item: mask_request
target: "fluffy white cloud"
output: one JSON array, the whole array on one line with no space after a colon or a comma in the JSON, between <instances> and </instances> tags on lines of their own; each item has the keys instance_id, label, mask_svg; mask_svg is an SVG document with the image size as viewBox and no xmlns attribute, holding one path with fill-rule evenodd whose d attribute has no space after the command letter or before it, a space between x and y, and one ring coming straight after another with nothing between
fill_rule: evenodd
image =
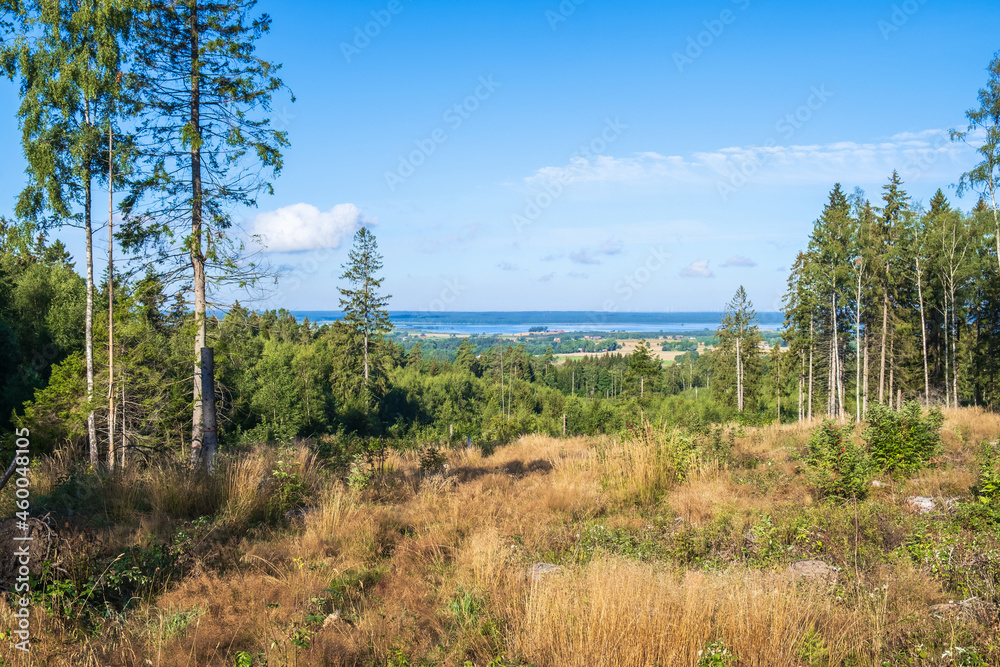
<instances>
[{"instance_id":1,"label":"fluffy white cloud","mask_svg":"<svg viewBox=\"0 0 1000 667\"><path fill-rule=\"evenodd\" d=\"M375 220L366 217L355 205L350 203L340 204L325 212L310 204L298 203L272 211L259 214L251 225L253 233L260 236L269 252L288 252L308 250L320 248L337 248L344 238L349 236L362 226L374 224Z\"/></svg>"},{"instance_id":2,"label":"fluffy white cloud","mask_svg":"<svg viewBox=\"0 0 1000 667\"><path fill-rule=\"evenodd\" d=\"M754 267L758 264L750 258L738 255L735 255L727 260L727 261L720 266L724 267Z\"/></svg>"},{"instance_id":3,"label":"fluffy white cloud","mask_svg":"<svg viewBox=\"0 0 1000 667\"><path fill-rule=\"evenodd\" d=\"M680 271L680 276L685 277L692 277L709 278L714 276L713 272L708 268L709 259L699 259L701 260L696 260Z\"/></svg>"}]
</instances>

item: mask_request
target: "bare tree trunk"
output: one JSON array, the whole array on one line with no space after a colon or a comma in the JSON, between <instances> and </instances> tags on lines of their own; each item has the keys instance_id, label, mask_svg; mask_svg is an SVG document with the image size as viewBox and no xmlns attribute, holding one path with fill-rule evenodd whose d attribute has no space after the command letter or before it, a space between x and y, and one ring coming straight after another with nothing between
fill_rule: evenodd
<instances>
[{"instance_id":1,"label":"bare tree trunk","mask_svg":"<svg viewBox=\"0 0 1000 667\"><path fill-rule=\"evenodd\" d=\"M204 406L204 439L202 457L202 463L210 473L213 469L218 447L216 414L214 382L214 349L210 347L204 347L201 351L200 359L203 383L202 394Z\"/></svg>"},{"instance_id":2,"label":"bare tree trunk","mask_svg":"<svg viewBox=\"0 0 1000 667\"><path fill-rule=\"evenodd\" d=\"M743 390L742 381L741 358L741 341L738 336L736 339L736 364L737 386L737 395L738 411L743 412Z\"/></svg>"},{"instance_id":3,"label":"bare tree trunk","mask_svg":"<svg viewBox=\"0 0 1000 667\"><path fill-rule=\"evenodd\" d=\"M861 331L861 322L862 300L861 288L862 284L862 271L859 266L858 277L858 286L856 304L856 400L855 404L856 418L856 422L861 422L861 358L862 354Z\"/></svg>"},{"instance_id":4,"label":"bare tree trunk","mask_svg":"<svg viewBox=\"0 0 1000 667\"><path fill-rule=\"evenodd\" d=\"M809 362L808 398L808 419L811 424L813 417L813 389L814 385L813 381L814 365L813 353L814 329L814 323L811 319L810 326L810 339Z\"/></svg>"},{"instance_id":5,"label":"bare tree trunk","mask_svg":"<svg viewBox=\"0 0 1000 667\"><path fill-rule=\"evenodd\" d=\"M951 282L951 291L952 335L953 339L952 350L953 395L955 408L959 408L959 387L958 382L959 378L957 357L958 331L958 327L956 319L956 300L955 296L954 279Z\"/></svg>"},{"instance_id":6,"label":"bare tree trunk","mask_svg":"<svg viewBox=\"0 0 1000 667\"><path fill-rule=\"evenodd\" d=\"M92 181L89 169L89 162L84 160L84 223L85 231L86 265L85 354L86 359L87 399L91 406L94 398L94 360L93 337L94 288L92 221L91 213L92 199ZM96 428L95 413L92 407L87 415L87 424L90 464L96 468L99 464L99 455ZM88 98L85 102L85 124L90 125L90 103Z\"/></svg>"},{"instance_id":7,"label":"bare tree trunk","mask_svg":"<svg viewBox=\"0 0 1000 667\"><path fill-rule=\"evenodd\" d=\"M881 354L880 367L879 390L879 402L884 404L885 396L885 381L886 359L886 351L888 320L888 294L887 291L883 296L883 316L881 338Z\"/></svg>"},{"instance_id":8,"label":"bare tree trunk","mask_svg":"<svg viewBox=\"0 0 1000 667\"><path fill-rule=\"evenodd\" d=\"M108 382L108 470L115 470L115 420L116 416L114 386L114 290L113 285L114 275L113 242L113 161L112 145L113 136L109 120L108 150L109 166L108 172L109 182L108 190L109 194L108 251L108 296L109 300L108 313L109 317L108 330L108 351L109 355L108 366L109 377Z\"/></svg>"},{"instance_id":9,"label":"bare tree trunk","mask_svg":"<svg viewBox=\"0 0 1000 667\"><path fill-rule=\"evenodd\" d=\"M869 392L868 384L869 376L869 349L870 349L868 332L866 331L864 338L863 382L862 407L862 415L867 412L867 404Z\"/></svg>"},{"instance_id":10,"label":"bare tree trunk","mask_svg":"<svg viewBox=\"0 0 1000 667\"><path fill-rule=\"evenodd\" d=\"M916 265L918 289L918 295L921 319L921 333L923 352L923 361L925 385L925 405L929 404L929 377L927 347L925 314L922 293L922 285L919 254L916 257Z\"/></svg>"},{"instance_id":11,"label":"bare tree trunk","mask_svg":"<svg viewBox=\"0 0 1000 667\"><path fill-rule=\"evenodd\" d=\"M950 329L948 303L948 293L946 289L943 294L944 300L944 323L943 321L945 351L944 356L945 365L944 380L946 399L945 403L946 407L951 407L950 378Z\"/></svg>"},{"instance_id":12,"label":"bare tree trunk","mask_svg":"<svg viewBox=\"0 0 1000 667\"><path fill-rule=\"evenodd\" d=\"M203 238L202 220L203 202L200 149L200 66L198 12L198 0L191 0L190 33L191 84L190 103L190 130L193 137L190 150L192 182L192 233L190 243L190 254L193 273L195 334L194 355L192 438L192 464L203 464L202 449L204 440L201 350L206 346L207 334L206 309L205 258L202 242Z\"/></svg>"}]
</instances>

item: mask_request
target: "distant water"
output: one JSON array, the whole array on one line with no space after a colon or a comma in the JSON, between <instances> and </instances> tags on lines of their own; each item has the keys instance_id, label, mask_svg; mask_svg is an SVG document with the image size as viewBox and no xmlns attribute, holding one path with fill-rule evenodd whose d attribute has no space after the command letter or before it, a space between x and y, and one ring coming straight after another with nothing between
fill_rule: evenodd
<instances>
[{"instance_id":1,"label":"distant water","mask_svg":"<svg viewBox=\"0 0 1000 667\"><path fill-rule=\"evenodd\" d=\"M709 330L714 332L720 325L724 313L716 312L658 313L640 312L562 311L435 312L431 311L390 311L389 315L396 329L420 331L429 333L480 334L509 334L526 332L532 327L546 326L549 332L559 331L688 332ZM311 322L324 323L339 319L343 313L337 311L291 311L299 321L307 317ZM779 312L758 313L758 326L762 329L776 330L781 328L784 316Z\"/></svg>"}]
</instances>

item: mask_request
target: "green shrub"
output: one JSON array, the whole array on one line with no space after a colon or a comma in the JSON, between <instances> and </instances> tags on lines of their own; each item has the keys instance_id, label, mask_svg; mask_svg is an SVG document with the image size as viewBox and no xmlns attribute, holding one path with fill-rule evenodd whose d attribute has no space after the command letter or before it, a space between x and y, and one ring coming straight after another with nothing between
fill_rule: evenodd
<instances>
[{"instance_id":1,"label":"green shrub","mask_svg":"<svg viewBox=\"0 0 1000 667\"><path fill-rule=\"evenodd\" d=\"M871 464L865 449L857 445L850 433L830 420L824 420L811 436L808 444L807 465L806 474L811 483L818 489L823 497L845 500L863 498L867 492L869 475Z\"/></svg>"},{"instance_id":2,"label":"green shrub","mask_svg":"<svg viewBox=\"0 0 1000 667\"><path fill-rule=\"evenodd\" d=\"M876 468L884 472L908 474L926 465L938 450L941 443L940 432L944 419L940 409L934 408L924 414L918 402L912 401L905 404L900 412L880 404L874 404L868 410L866 416L867 426L863 435L872 461Z\"/></svg>"},{"instance_id":3,"label":"green shrub","mask_svg":"<svg viewBox=\"0 0 1000 667\"><path fill-rule=\"evenodd\" d=\"M1000 505L1000 451L996 443L984 443L981 447L979 470L979 477L972 490L975 497L983 505Z\"/></svg>"}]
</instances>

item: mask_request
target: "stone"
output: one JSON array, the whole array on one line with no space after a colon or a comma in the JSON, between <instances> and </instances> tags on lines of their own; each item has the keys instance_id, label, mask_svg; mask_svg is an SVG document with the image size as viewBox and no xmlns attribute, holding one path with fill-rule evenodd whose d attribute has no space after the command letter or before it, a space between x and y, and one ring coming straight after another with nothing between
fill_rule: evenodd
<instances>
[{"instance_id":1,"label":"stone","mask_svg":"<svg viewBox=\"0 0 1000 667\"><path fill-rule=\"evenodd\" d=\"M563 570L562 566L543 562L537 562L530 566L527 571L528 577L535 582L541 580L543 576Z\"/></svg>"},{"instance_id":2,"label":"stone","mask_svg":"<svg viewBox=\"0 0 1000 667\"><path fill-rule=\"evenodd\" d=\"M906 499L906 504L911 510L923 514L927 514L935 510L935 504L933 499L928 497L913 496Z\"/></svg>"},{"instance_id":3,"label":"stone","mask_svg":"<svg viewBox=\"0 0 1000 667\"><path fill-rule=\"evenodd\" d=\"M822 561L813 559L807 559L805 560L795 561L788 566L788 570L791 574L793 578L799 578L811 580L823 583L836 583L838 576L838 568L830 565Z\"/></svg>"}]
</instances>

